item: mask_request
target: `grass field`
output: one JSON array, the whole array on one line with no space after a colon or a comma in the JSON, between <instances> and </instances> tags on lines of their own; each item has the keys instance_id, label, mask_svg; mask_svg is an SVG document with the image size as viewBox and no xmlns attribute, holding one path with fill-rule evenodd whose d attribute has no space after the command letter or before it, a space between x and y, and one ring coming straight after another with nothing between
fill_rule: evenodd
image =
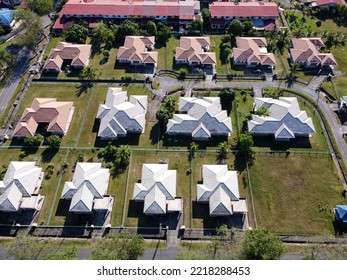
<instances>
[{"instance_id":1,"label":"grass field","mask_svg":"<svg viewBox=\"0 0 347 280\"><path fill-rule=\"evenodd\" d=\"M171 37L164 48L164 46L156 46L156 51L158 51L158 64L157 69L160 70L164 70L162 69L168 70L172 70L174 66L175 50L177 49L175 48L179 46L179 39L175 38L176 37Z\"/></svg>"},{"instance_id":2,"label":"grass field","mask_svg":"<svg viewBox=\"0 0 347 280\"><path fill-rule=\"evenodd\" d=\"M231 73L231 68L230 63L227 63L223 64L220 58L220 49L219 47L221 43L221 37L213 36L210 37L211 43L211 47L210 51L213 52L215 52L217 61L216 66L216 70L218 74L222 74L227 75L225 74Z\"/></svg>"},{"instance_id":3,"label":"grass field","mask_svg":"<svg viewBox=\"0 0 347 280\"><path fill-rule=\"evenodd\" d=\"M333 79L333 83L334 82L337 94L338 97L341 98L346 95L347 95L346 89L347 87L347 74L346 74L343 76L334 77Z\"/></svg>"},{"instance_id":4,"label":"grass field","mask_svg":"<svg viewBox=\"0 0 347 280\"><path fill-rule=\"evenodd\" d=\"M290 156L275 154L264 156L257 154L253 165L250 170L257 222L259 227L267 228L277 233L298 234L322 234L334 232L332 223L334 219L332 211L336 204L346 204L347 201L341 195L343 189L330 156L288 155Z\"/></svg>"}]
</instances>

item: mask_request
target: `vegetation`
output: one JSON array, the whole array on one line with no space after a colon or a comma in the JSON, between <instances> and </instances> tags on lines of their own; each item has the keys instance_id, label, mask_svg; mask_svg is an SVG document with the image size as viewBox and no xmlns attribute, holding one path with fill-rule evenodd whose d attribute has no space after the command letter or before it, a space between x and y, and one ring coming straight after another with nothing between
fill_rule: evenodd
<instances>
[{"instance_id":1,"label":"vegetation","mask_svg":"<svg viewBox=\"0 0 347 280\"><path fill-rule=\"evenodd\" d=\"M81 44L84 44L86 40L88 32L88 28L83 24L73 24L72 27L71 27L63 32L63 36L65 40L65 41L70 42Z\"/></svg>"},{"instance_id":2,"label":"vegetation","mask_svg":"<svg viewBox=\"0 0 347 280\"><path fill-rule=\"evenodd\" d=\"M280 259L283 253L283 245L282 241L278 237L278 236L266 229L254 229L246 232L242 247L242 255L243 259L252 260L276 260Z\"/></svg>"},{"instance_id":3,"label":"vegetation","mask_svg":"<svg viewBox=\"0 0 347 280\"><path fill-rule=\"evenodd\" d=\"M230 149L230 147L227 141L226 141L219 143L219 145L217 146L218 156L219 158L223 160L227 158L228 153Z\"/></svg>"},{"instance_id":4,"label":"vegetation","mask_svg":"<svg viewBox=\"0 0 347 280\"><path fill-rule=\"evenodd\" d=\"M112 237L101 238L96 242L94 247L91 253L91 259L96 260L135 260L144 253L146 245L144 239L140 235L134 234L120 233Z\"/></svg>"},{"instance_id":5,"label":"vegetation","mask_svg":"<svg viewBox=\"0 0 347 280\"><path fill-rule=\"evenodd\" d=\"M107 146L103 148L101 148L98 152L98 156L99 158L103 158L106 162L114 164L115 170L125 170L126 168L129 164L131 153L130 149L128 145L120 145L119 147L112 145L110 141Z\"/></svg>"},{"instance_id":6,"label":"vegetation","mask_svg":"<svg viewBox=\"0 0 347 280\"><path fill-rule=\"evenodd\" d=\"M52 149L59 149L61 142L61 137L57 135L51 135L45 139L45 144L49 146Z\"/></svg>"},{"instance_id":7,"label":"vegetation","mask_svg":"<svg viewBox=\"0 0 347 280\"><path fill-rule=\"evenodd\" d=\"M23 145L24 144L26 146L38 146L43 142L44 138L42 135L38 134L35 136L29 136L25 137Z\"/></svg>"},{"instance_id":8,"label":"vegetation","mask_svg":"<svg viewBox=\"0 0 347 280\"><path fill-rule=\"evenodd\" d=\"M84 80L88 81L86 82L91 82L91 81L96 79L98 77L98 73L99 74L97 69L90 66L88 66L83 68L80 74L80 77Z\"/></svg>"},{"instance_id":9,"label":"vegetation","mask_svg":"<svg viewBox=\"0 0 347 280\"><path fill-rule=\"evenodd\" d=\"M253 151L254 142L252 137L250 133L246 132L247 133L242 133L238 135L238 140L237 145L238 153L242 156L248 160L252 159L254 155L254 149Z\"/></svg>"},{"instance_id":10,"label":"vegetation","mask_svg":"<svg viewBox=\"0 0 347 280\"><path fill-rule=\"evenodd\" d=\"M27 0L26 2L29 9L41 16L49 13L53 8L53 0Z\"/></svg>"},{"instance_id":11,"label":"vegetation","mask_svg":"<svg viewBox=\"0 0 347 280\"><path fill-rule=\"evenodd\" d=\"M158 110L156 114L156 117L158 121L161 126L166 126L167 122L168 124L169 119L171 119L173 115L169 110L165 108L162 108Z\"/></svg>"},{"instance_id":12,"label":"vegetation","mask_svg":"<svg viewBox=\"0 0 347 280\"><path fill-rule=\"evenodd\" d=\"M230 113L233 101L234 101L236 94L236 90L230 87L226 87L228 88L222 88L218 96L220 97L222 108L223 110L227 110Z\"/></svg>"}]
</instances>

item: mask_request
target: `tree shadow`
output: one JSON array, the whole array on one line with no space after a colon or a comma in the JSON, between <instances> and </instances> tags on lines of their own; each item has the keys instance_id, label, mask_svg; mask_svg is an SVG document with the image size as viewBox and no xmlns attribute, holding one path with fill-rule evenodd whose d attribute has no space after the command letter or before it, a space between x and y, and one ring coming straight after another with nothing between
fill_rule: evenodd
<instances>
[{"instance_id":1,"label":"tree shadow","mask_svg":"<svg viewBox=\"0 0 347 280\"><path fill-rule=\"evenodd\" d=\"M59 150L59 149L48 148L44 150L41 155L41 159L42 163L47 163L51 162L54 156L56 155Z\"/></svg>"},{"instance_id":2,"label":"tree shadow","mask_svg":"<svg viewBox=\"0 0 347 280\"><path fill-rule=\"evenodd\" d=\"M87 93L89 88L89 84L87 83L82 82L80 85L76 86L76 96L78 96L78 97L82 95L83 94Z\"/></svg>"},{"instance_id":3,"label":"tree shadow","mask_svg":"<svg viewBox=\"0 0 347 280\"><path fill-rule=\"evenodd\" d=\"M151 139L151 144L154 145L158 143L162 137L161 136L161 128L159 123L157 122L151 129L149 137L150 141Z\"/></svg>"},{"instance_id":4,"label":"tree shadow","mask_svg":"<svg viewBox=\"0 0 347 280\"><path fill-rule=\"evenodd\" d=\"M279 150L283 151L287 150L291 148L302 148L311 149L312 147L309 137L296 137L295 139L288 141L279 141L275 140L272 136L253 136L254 144L255 147L267 147L271 149L272 150Z\"/></svg>"},{"instance_id":5,"label":"tree shadow","mask_svg":"<svg viewBox=\"0 0 347 280\"><path fill-rule=\"evenodd\" d=\"M137 218L138 220L137 226L140 228L159 227L161 223L162 224L163 220L164 220L162 215L147 215L143 213L144 206L144 202L135 202L135 200L130 200L127 215L127 217L132 218Z\"/></svg>"}]
</instances>

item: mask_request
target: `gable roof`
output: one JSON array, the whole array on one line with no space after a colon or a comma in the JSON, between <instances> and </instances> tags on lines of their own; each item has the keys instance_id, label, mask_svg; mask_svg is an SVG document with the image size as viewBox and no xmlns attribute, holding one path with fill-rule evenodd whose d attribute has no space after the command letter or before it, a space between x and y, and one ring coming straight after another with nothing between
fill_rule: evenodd
<instances>
[{"instance_id":1,"label":"gable roof","mask_svg":"<svg viewBox=\"0 0 347 280\"><path fill-rule=\"evenodd\" d=\"M126 60L131 62L134 61L138 61L142 63L150 63L157 64L158 60L158 52L148 50L153 47L155 43L155 36L126 36L125 39L124 46L120 47L117 54L117 60L121 59L122 60Z\"/></svg>"},{"instance_id":2,"label":"gable roof","mask_svg":"<svg viewBox=\"0 0 347 280\"><path fill-rule=\"evenodd\" d=\"M327 5L338 5L336 4L342 5L346 5L346 4L345 0L315 0L317 1L313 1L311 4L312 7L317 7Z\"/></svg>"},{"instance_id":3,"label":"gable roof","mask_svg":"<svg viewBox=\"0 0 347 280\"><path fill-rule=\"evenodd\" d=\"M227 165L203 165L202 170L203 184L197 184L197 202L209 202L210 215L215 216L233 215L233 203L239 201L240 197L238 184L237 173L236 171L229 171Z\"/></svg>"},{"instance_id":4,"label":"gable roof","mask_svg":"<svg viewBox=\"0 0 347 280\"><path fill-rule=\"evenodd\" d=\"M168 170L168 164L143 164L142 169L142 176L141 183L135 183L134 186L133 199L137 201L144 201L144 213L149 214L166 214L166 200L174 200L176 196L176 178L177 174L176 170Z\"/></svg>"},{"instance_id":5,"label":"gable roof","mask_svg":"<svg viewBox=\"0 0 347 280\"><path fill-rule=\"evenodd\" d=\"M91 44L76 44L64 42L59 42L56 47L57 48L52 49L43 67L43 69L47 70L51 70L60 71L64 60L71 60L71 65L76 67L83 67L88 66L91 50Z\"/></svg>"},{"instance_id":6,"label":"gable roof","mask_svg":"<svg viewBox=\"0 0 347 280\"><path fill-rule=\"evenodd\" d=\"M131 98L127 102L127 92L122 90L121 88L115 88L109 87L105 103L100 105L97 114L96 118L100 120L100 125L98 133L98 136L105 139L115 139L121 136L125 136L129 133L143 133L145 128L147 107L147 96L138 95L129 97Z\"/></svg>"},{"instance_id":7,"label":"gable roof","mask_svg":"<svg viewBox=\"0 0 347 280\"><path fill-rule=\"evenodd\" d=\"M3 179L0 183L0 210L5 211L18 211L23 197L29 197L35 192L36 188L40 185L42 174L42 168L35 166L35 162L29 162L25 161L21 162L11 161Z\"/></svg>"},{"instance_id":8,"label":"gable roof","mask_svg":"<svg viewBox=\"0 0 347 280\"><path fill-rule=\"evenodd\" d=\"M14 17L13 16L13 11L15 10L11 10L7 8L1 8L0 11L0 25L3 26L7 26L11 25L11 21L12 22Z\"/></svg>"},{"instance_id":9,"label":"gable roof","mask_svg":"<svg viewBox=\"0 0 347 280\"><path fill-rule=\"evenodd\" d=\"M292 38L292 48L290 48L291 57L294 62L302 63L302 62L310 64L311 63L326 65L326 66L333 65L338 65L332 53L320 53L320 48L325 46L321 38Z\"/></svg>"},{"instance_id":10,"label":"gable roof","mask_svg":"<svg viewBox=\"0 0 347 280\"><path fill-rule=\"evenodd\" d=\"M205 51L210 47L210 37L180 37L180 46L176 48L176 53L175 60L184 60L190 62L199 62L200 64L204 64L208 65L212 64L216 64L216 56L214 52L209 52Z\"/></svg>"},{"instance_id":11,"label":"gable roof","mask_svg":"<svg viewBox=\"0 0 347 280\"><path fill-rule=\"evenodd\" d=\"M56 98L35 98L32 103L30 107L25 109L21 118L14 130L13 137L20 137L33 136L35 133L39 123L48 123L47 131L50 132L60 134L66 134L70 124L72 117L74 111L73 102L58 102Z\"/></svg>"},{"instance_id":12,"label":"gable roof","mask_svg":"<svg viewBox=\"0 0 347 280\"><path fill-rule=\"evenodd\" d=\"M273 53L267 53L267 45L266 38L262 37L236 37L236 46L233 50L233 59L236 61L247 61L248 63L253 62L257 62L263 65L275 65L276 61Z\"/></svg>"},{"instance_id":13,"label":"gable roof","mask_svg":"<svg viewBox=\"0 0 347 280\"><path fill-rule=\"evenodd\" d=\"M278 8L277 4L272 2L263 2L259 1L257 2L213 2L209 4L209 9L212 17L219 17L223 16L234 17L279 17Z\"/></svg>"},{"instance_id":14,"label":"gable roof","mask_svg":"<svg viewBox=\"0 0 347 280\"><path fill-rule=\"evenodd\" d=\"M189 97L180 97L179 102L179 108L180 114L174 114L172 119L169 120L167 126L167 132L172 135L177 134L190 135L194 138L198 139L199 138L209 139L215 135L222 135L229 136L232 131L231 118L228 117L226 111L222 110L219 97L205 97L201 98Z\"/></svg>"},{"instance_id":15,"label":"gable roof","mask_svg":"<svg viewBox=\"0 0 347 280\"><path fill-rule=\"evenodd\" d=\"M255 110L263 107L267 108L269 112L269 116L264 116L252 115L252 120L248 120L248 129L250 133L259 135L263 134L266 135L273 134L276 139L290 139L295 138L296 135L308 135L315 132L315 130L312 119L307 116L306 112L300 110L297 98L293 97L280 97L279 99L265 98L254 98L255 106Z\"/></svg>"},{"instance_id":16,"label":"gable roof","mask_svg":"<svg viewBox=\"0 0 347 280\"><path fill-rule=\"evenodd\" d=\"M336 216L338 220L342 220L343 222L347 222L347 205L337 205L336 208Z\"/></svg>"},{"instance_id":17,"label":"gable roof","mask_svg":"<svg viewBox=\"0 0 347 280\"><path fill-rule=\"evenodd\" d=\"M102 168L100 163L87 163L77 162L73 178L71 182L65 182L63 190L61 197L63 199L71 199L70 210L71 212L86 213L91 212L93 208L93 203L94 199L103 199L103 198L107 191L109 180L109 169Z\"/></svg>"}]
</instances>

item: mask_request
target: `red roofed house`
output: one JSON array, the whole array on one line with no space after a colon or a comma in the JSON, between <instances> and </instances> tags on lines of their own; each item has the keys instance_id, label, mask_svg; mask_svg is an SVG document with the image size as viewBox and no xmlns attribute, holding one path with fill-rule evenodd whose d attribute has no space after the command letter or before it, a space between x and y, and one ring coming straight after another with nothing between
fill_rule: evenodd
<instances>
[{"instance_id":1,"label":"red roofed house","mask_svg":"<svg viewBox=\"0 0 347 280\"><path fill-rule=\"evenodd\" d=\"M150 51L154 48L155 42L155 37L153 36L149 37L145 36L126 36L124 46L120 47L117 54L117 60L120 62L130 63L132 65L152 65L157 66L158 58L158 52Z\"/></svg>"},{"instance_id":2,"label":"red roofed house","mask_svg":"<svg viewBox=\"0 0 347 280\"><path fill-rule=\"evenodd\" d=\"M331 6L337 6L338 4L342 5L346 5L346 4L345 0L317 0L312 2L311 1L311 6L314 7Z\"/></svg>"},{"instance_id":3,"label":"red roofed house","mask_svg":"<svg viewBox=\"0 0 347 280\"><path fill-rule=\"evenodd\" d=\"M177 64L201 65L216 65L216 56L214 52L208 52L210 45L210 37L180 37L180 46L176 48L176 55L175 59Z\"/></svg>"},{"instance_id":4,"label":"red roofed house","mask_svg":"<svg viewBox=\"0 0 347 280\"><path fill-rule=\"evenodd\" d=\"M249 67L261 65L264 66L274 66L276 63L275 58L273 53L268 53L266 39L263 37L236 37L236 46L233 50L233 60L234 64L239 65L244 65Z\"/></svg>"},{"instance_id":5,"label":"red roofed house","mask_svg":"<svg viewBox=\"0 0 347 280\"><path fill-rule=\"evenodd\" d=\"M56 134L64 135L67 133L72 117L74 111L73 102L60 102L56 101L56 98L35 98L32 103L30 108L26 108L19 122L14 130L13 137L17 137L19 138L29 136L34 136L37 129L39 125L47 125L47 131Z\"/></svg>"},{"instance_id":6,"label":"red roofed house","mask_svg":"<svg viewBox=\"0 0 347 280\"><path fill-rule=\"evenodd\" d=\"M60 72L64 62L67 64L76 68L83 68L88 66L91 52L91 44L75 44L64 42L59 42L56 48L53 49L50 54L43 67L44 70L49 71Z\"/></svg>"},{"instance_id":7,"label":"red roofed house","mask_svg":"<svg viewBox=\"0 0 347 280\"><path fill-rule=\"evenodd\" d=\"M248 20L252 21L255 27L265 27L269 25L274 24L276 20L279 16L277 3L271 2L266 2L259 1L255 2L213 2L209 4L209 8L211 16L211 24L212 28L225 28L233 19L237 19L243 21Z\"/></svg>"},{"instance_id":8,"label":"red roofed house","mask_svg":"<svg viewBox=\"0 0 347 280\"><path fill-rule=\"evenodd\" d=\"M307 68L330 66L337 65L336 61L332 53L320 53L321 48L325 46L321 38L293 38L291 43L290 54L290 59L292 63L296 63L303 67L309 67Z\"/></svg>"},{"instance_id":9,"label":"red roofed house","mask_svg":"<svg viewBox=\"0 0 347 280\"><path fill-rule=\"evenodd\" d=\"M118 0L69 0L63 7L53 27L55 31L68 29L75 20L84 19L89 23L89 27L94 27L96 22L103 20L106 21L111 20L115 22L120 22L128 18L142 26L146 25L148 21L160 21L170 26L178 28L181 25L186 25L190 23L194 20L201 20L200 7L199 1L190 0L184 1L161 1L157 0L145 1L134 1L130 0L126 1Z\"/></svg>"}]
</instances>

